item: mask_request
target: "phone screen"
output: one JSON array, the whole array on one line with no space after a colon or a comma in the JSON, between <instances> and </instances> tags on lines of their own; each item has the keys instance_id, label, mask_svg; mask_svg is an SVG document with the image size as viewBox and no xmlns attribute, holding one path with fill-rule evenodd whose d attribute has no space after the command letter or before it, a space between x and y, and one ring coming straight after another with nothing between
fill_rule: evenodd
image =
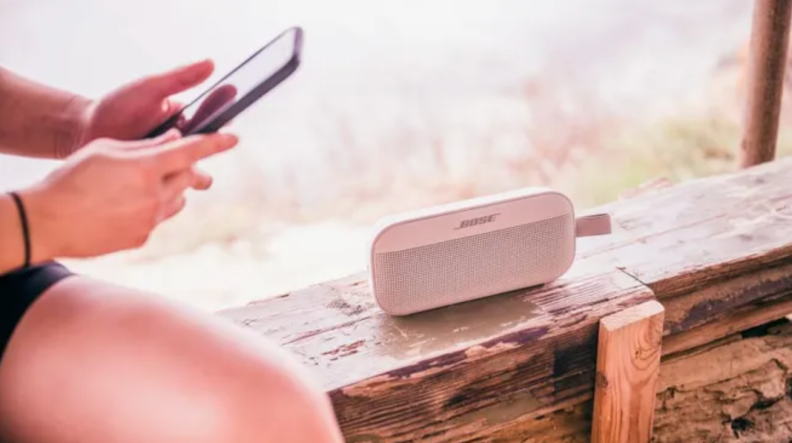
<instances>
[{"instance_id":1,"label":"phone screen","mask_svg":"<svg viewBox=\"0 0 792 443\"><path fill-rule=\"evenodd\" d=\"M277 37L250 57L184 108L175 116L148 136L160 134L173 127L178 128L183 135L199 132L217 117L245 98L266 81L274 77L280 72L293 60L299 49L298 28L292 28ZM245 107L252 103L246 103Z\"/></svg>"}]
</instances>

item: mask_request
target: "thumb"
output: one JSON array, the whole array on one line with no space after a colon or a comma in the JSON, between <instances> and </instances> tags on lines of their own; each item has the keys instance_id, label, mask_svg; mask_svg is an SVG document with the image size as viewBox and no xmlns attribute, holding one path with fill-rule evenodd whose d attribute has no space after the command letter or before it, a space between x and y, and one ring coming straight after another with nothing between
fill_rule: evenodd
<instances>
[{"instance_id":1,"label":"thumb","mask_svg":"<svg viewBox=\"0 0 792 443\"><path fill-rule=\"evenodd\" d=\"M162 73L151 75L143 79L139 85L140 89L144 90L158 99L163 99L167 97L187 90L205 81L214 72L214 63L209 59L176 68Z\"/></svg>"}]
</instances>

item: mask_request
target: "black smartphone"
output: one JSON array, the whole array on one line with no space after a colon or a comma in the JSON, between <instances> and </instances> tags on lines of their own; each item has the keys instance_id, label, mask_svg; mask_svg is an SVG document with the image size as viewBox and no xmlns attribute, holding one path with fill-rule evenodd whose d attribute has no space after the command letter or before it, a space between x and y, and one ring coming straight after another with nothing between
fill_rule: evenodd
<instances>
[{"instance_id":1,"label":"black smartphone","mask_svg":"<svg viewBox=\"0 0 792 443\"><path fill-rule=\"evenodd\" d=\"M303 40L303 30L299 27L292 27L283 32L253 54L181 110L144 137L149 138L162 134L175 127L185 136L195 134L216 132L235 117L294 73L300 64Z\"/></svg>"}]
</instances>

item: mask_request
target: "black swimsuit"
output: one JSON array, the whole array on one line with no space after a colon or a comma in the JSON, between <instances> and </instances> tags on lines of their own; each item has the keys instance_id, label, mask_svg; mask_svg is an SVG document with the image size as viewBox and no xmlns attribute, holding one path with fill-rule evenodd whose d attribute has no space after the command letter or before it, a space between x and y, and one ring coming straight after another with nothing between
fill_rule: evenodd
<instances>
[{"instance_id":1,"label":"black swimsuit","mask_svg":"<svg viewBox=\"0 0 792 443\"><path fill-rule=\"evenodd\" d=\"M17 326L30 306L48 289L61 280L73 274L64 266L56 262L48 262L0 275L0 360Z\"/></svg>"}]
</instances>

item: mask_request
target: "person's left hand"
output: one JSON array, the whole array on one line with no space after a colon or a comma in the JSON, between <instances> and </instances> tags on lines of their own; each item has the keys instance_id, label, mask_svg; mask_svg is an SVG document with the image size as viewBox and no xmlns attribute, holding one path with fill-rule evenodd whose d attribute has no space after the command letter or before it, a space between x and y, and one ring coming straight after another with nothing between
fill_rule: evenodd
<instances>
[{"instance_id":1,"label":"person's left hand","mask_svg":"<svg viewBox=\"0 0 792 443\"><path fill-rule=\"evenodd\" d=\"M127 84L90 103L85 111L78 137L74 145L64 154L68 155L96 139L103 138L122 140L134 140L142 137L180 110L181 106L172 100L171 96L187 90L200 84L210 77L214 69L213 61L205 60L158 74L147 76Z\"/></svg>"}]
</instances>

